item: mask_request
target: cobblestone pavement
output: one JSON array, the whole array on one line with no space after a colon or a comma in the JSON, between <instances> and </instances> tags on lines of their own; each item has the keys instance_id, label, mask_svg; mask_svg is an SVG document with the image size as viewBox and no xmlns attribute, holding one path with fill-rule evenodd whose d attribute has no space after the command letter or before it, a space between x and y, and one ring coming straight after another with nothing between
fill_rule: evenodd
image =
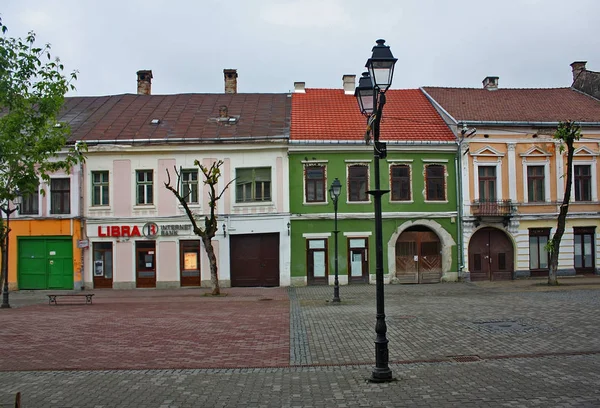
<instances>
[{"instance_id":1,"label":"cobblestone pavement","mask_svg":"<svg viewBox=\"0 0 600 408\"><path fill-rule=\"evenodd\" d=\"M366 382L374 363L375 286L342 286L342 305L328 302L334 290L330 287L310 287L283 289L224 289L228 296L216 299L203 296L203 290L143 291L97 291L93 306L47 306L42 293L15 294L11 301L16 309L0 311L0 408L9 407L17 391L23 394L23 407L309 407L399 406L600 407L600 299L596 281L584 285L582 280L550 290L536 283L405 285L386 285L385 290L391 368L397 380L383 385Z\"/></svg>"}]
</instances>

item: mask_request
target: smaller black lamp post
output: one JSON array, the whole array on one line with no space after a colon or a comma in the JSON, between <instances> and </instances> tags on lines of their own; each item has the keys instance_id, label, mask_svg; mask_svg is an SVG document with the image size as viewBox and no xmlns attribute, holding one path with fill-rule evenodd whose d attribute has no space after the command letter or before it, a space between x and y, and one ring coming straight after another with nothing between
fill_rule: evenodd
<instances>
[{"instance_id":1,"label":"smaller black lamp post","mask_svg":"<svg viewBox=\"0 0 600 408\"><path fill-rule=\"evenodd\" d=\"M334 265L334 296L332 302L336 303L340 302L339 290L338 267L338 225L337 221L338 207L338 199L340 195L341 191L341 183L338 178L335 178L331 185L329 190L330 196L334 205L334 244L335 248Z\"/></svg>"},{"instance_id":2,"label":"smaller black lamp post","mask_svg":"<svg viewBox=\"0 0 600 408\"><path fill-rule=\"evenodd\" d=\"M10 215L19 209L21 200L21 197L18 196L11 201L15 204L15 207L11 209L9 204L11 202L7 202L5 206L4 205L0 206L0 210L6 215L6 231L4 235L5 242L2 246L3 251L2 258L2 275L4 279L2 293L3 291L2 302L0 308L10 308L9 300L8 285L8 257L9 251Z\"/></svg>"}]
</instances>

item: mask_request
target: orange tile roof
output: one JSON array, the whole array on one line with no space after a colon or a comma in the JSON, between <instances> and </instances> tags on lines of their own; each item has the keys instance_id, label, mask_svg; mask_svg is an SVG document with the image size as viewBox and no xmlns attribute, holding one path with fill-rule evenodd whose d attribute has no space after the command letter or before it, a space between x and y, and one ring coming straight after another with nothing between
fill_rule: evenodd
<instances>
[{"instance_id":1,"label":"orange tile roof","mask_svg":"<svg viewBox=\"0 0 600 408\"><path fill-rule=\"evenodd\" d=\"M360 113L356 99L353 95L346 95L342 89L306 89L306 93L292 93L292 107L290 140L351 140L362 141L366 130L366 118ZM380 140L385 141L456 141L455 137L426 97L419 89L409 89L405 90L389 90L386 94L387 98L383 113L380 131Z\"/></svg>"},{"instance_id":2,"label":"orange tile roof","mask_svg":"<svg viewBox=\"0 0 600 408\"><path fill-rule=\"evenodd\" d=\"M581 122L600 122L600 101L570 88L526 89L499 89L491 91L486 89L468 88L424 87L424 91L428 94L458 121L490 121L525 122L555 122L567 120L573 120Z\"/></svg>"}]
</instances>

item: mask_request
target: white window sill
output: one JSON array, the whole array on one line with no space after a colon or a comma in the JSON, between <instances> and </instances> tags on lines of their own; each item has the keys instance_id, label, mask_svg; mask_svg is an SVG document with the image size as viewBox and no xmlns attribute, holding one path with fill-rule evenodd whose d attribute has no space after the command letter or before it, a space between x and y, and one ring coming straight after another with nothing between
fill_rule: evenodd
<instances>
[{"instance_id":1,"label":"white window sill","mask_svg":"<svg viewBox=\"0 0 600 408\"><path fill-rule=\"evenodd\" d=\"M257 201L255 202L247 202L237 203L237 202L232 205L235 207L241 207L239 208L246 207L261 207L274 206L274 203L271 201L267 202L263 201Z\"/></svg>"},{"instance_id":2,"label":"white window sill","mask_svg":"<svg viewBox=\"0 0 600 408\"><path fill-rule=\"evenodd\" d=\"M430 204L447 204L450 202L447 200L425 200L425 203Z\"/></svg>"},{"instance_id":3,"label":"white window sill","mask_svg":"<svg viewBox=\"0 0 600 408\"><path fill-rule=\"evenodd\" d=\"M322 201L324 202L303 202L303 205L312 206L322 206L327 205L330 203L326 201Z\"/></svg>"}]
</instances>

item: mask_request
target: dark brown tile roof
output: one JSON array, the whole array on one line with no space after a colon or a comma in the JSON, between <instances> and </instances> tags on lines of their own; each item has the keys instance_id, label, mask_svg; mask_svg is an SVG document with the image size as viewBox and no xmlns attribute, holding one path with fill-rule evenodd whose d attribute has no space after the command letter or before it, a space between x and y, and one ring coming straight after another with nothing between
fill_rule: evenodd
<instances>
[{"instance_id":1,"label":"dark brown tile roof","mask_svg":"<svg viewBox=\"0 0 600 408\"><path fill-rule=\"evenodd\" d=\"M292 119L290 140L329 140L362 141L367 127L366 120L360 113L356 99L353 95L346 95L342 89L306 89L306 93L293 93L292 98ZM456 138L429 101L419 89L409 89L405 90L388 90L380 130L380 140L385 141L426 141L430 142L439 141L455 141Z\"/></svg>"},{"instance_id":2,"label":"dark brown tile roof","mask_svg":"<svg viewBox=\"0 0 600 408\"><path fill-rule=\"evenodd\" d=\"M167 141L176 139L197 140L236 140L250 138L258 139L267 138L288 138L291 104L291 97L287 94L197 94L151 95L124 94L111 96L91 97L67 97L59 120L69 122L71 129L70 142L81 140L89 142L114 140L119 141ZM223 105L228 107L228 116L238 118L238 123L218 122L219 110ZM152 119L160 119L158 124L151 124Z\"/></svg>"},{"instance_id":3,"label":"dark brown tile roof","mask_svg":"<svg viewBox=\"0 0 600 408\"><path fill-rule=\"evenodd\" d=\"M458 121L502 121L525 122L555 122L567 120L574 120L580 122L600 122L600 101L570 88L528 89L499 89L491 91L485 89L465 88L423 87L424 91L428 94L453 117Z\"/></svg>"}]
</instances>

